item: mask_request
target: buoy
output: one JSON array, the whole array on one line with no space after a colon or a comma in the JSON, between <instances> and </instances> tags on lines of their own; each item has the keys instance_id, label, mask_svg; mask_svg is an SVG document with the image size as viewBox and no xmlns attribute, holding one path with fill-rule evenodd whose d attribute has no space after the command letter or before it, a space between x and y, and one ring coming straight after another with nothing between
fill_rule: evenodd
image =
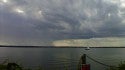
<instances>
[{"instance_id":1,"label":"buoy","mask_svg":"<svg viewBox=\"0 0 125 70\"><path fill-rule=\"evenodd\" d=\"M90 70L90 65L88 64L82 64L81 70Z\"/></svg>"},{"instance_id":2,"label":"buoy","mask_svg":"<svg viewBox=\"0 0 125 70\"><path fill-rule=\"evenodd\" d=\"M86 54L83 54L81 57L82 62L81 63L81 69L79 70L90 70L90 64L86 64Z\"/></svg>"}]
</instances>

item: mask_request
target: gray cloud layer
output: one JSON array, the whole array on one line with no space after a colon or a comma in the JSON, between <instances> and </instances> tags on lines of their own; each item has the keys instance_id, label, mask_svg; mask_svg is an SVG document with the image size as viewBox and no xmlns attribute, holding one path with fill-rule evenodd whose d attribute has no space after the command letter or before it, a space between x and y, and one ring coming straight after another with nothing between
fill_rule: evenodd
<instances>
[{"instance_id":1,"label":"gray cloud layer","mask_svg":"<svg viewBox=\"0 0 125 70\"><path fill-rule=\"evenodd\" d=\"M92 34L95 37L101 37L116 36L120 36L125 34L125 19L124 21L125 15L125 1L121 0L115 0L117 1L112 0L108 1L110 0L29 0L9 0L6 3L1 0L0 3L0 34L1 42L9 42L12 40L13 40L12 44L23 45L21 44L25 45L26 43L30 43L27 45L32 45L32 43L36 42L35 45L50 45L50 41L51 42L55 40L64 39L83 38L88 38L92 37ZM24 43L21 42L26 42Z\"/></svg>"}]
</instances>

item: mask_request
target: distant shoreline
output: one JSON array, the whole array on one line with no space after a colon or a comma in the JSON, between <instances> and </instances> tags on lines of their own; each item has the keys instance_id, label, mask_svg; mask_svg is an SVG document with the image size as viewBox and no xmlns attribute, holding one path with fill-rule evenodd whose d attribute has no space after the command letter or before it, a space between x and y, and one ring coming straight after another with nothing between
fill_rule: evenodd
<instances>
[{"instance_id":1,"label":"distant shoreline","mask_svg":"<svg viewBox=\"0 0 125 70\"><path fill-rule=\"evenodd\" d=\"M82 46L20 46L8 45L0 45L0 47L4 47L15 48L86 48L88 47ZM89 47L90 48L125 48L125 46L117 47L91 47L93 46Z\"/></svg>"}]
</instances>

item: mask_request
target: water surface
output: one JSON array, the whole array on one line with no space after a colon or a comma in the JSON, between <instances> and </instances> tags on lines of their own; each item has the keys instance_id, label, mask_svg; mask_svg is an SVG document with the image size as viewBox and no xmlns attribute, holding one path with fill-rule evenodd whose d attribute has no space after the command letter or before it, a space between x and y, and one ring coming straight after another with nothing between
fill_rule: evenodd
<instances>
[{"instance_id":1,"label":"water surface","mask_svg":"<svg viewBox=\"0 0 125 70\"><path fill-rule=\"evenodd\" d=\"M69 69L67 70L76 70L78 66L78 64L80 57L84 54L86 54L92 58L98 61L108 65L118 65L118 63L122 62L120 61L125 61L125 48L90 48L90 50L85 50L85 48L26 48L20 47L22 48L14 47L1 47L0 50L0 60L1 64L4 60L4 59L8 58L9 60L9 62L16 62L27 68L32 68L34 69L38 67L36 66L42 66L43 69L47 70L51 69L52 70L63 70L67 68ZM105 66L104 66L91 60L87 58L87 64L90 64L91 66L91 70L104 70L109 67Z\"/></svg>"}]
</instances>

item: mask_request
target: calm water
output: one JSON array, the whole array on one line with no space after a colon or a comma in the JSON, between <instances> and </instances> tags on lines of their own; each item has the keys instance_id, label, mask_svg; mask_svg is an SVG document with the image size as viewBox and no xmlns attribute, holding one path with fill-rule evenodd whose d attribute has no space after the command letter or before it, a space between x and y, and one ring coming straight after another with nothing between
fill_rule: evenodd
<instances>
[{"instance_id":1,"label":"calm water","mask_svg":"<svg viewBox=\"0 0 125 70\"><path fill-rule=\"evenodd\" d=\"M96 60L108 65L116 65L122 61L125 61L125 48L90 48L90 50L85 50L85 48L18 48L12 47L14 48L5 47L1 47L0 50L0 62L1 62L5 61L3 60L7 58L9 59L9 62L16 62L26 67L29 67L35 69L33 68L37 68L37 66L41 66L46 70L50 70L48 69L55 70L66 70L64 69L68 68L68 70L76 70L78 65L79 60L81 56L81 55L86 54ZM87 58L87 63L90 64L91 64L91 70L104 70L108 67L99 64Z\"/></svg>"}]
</instances>

